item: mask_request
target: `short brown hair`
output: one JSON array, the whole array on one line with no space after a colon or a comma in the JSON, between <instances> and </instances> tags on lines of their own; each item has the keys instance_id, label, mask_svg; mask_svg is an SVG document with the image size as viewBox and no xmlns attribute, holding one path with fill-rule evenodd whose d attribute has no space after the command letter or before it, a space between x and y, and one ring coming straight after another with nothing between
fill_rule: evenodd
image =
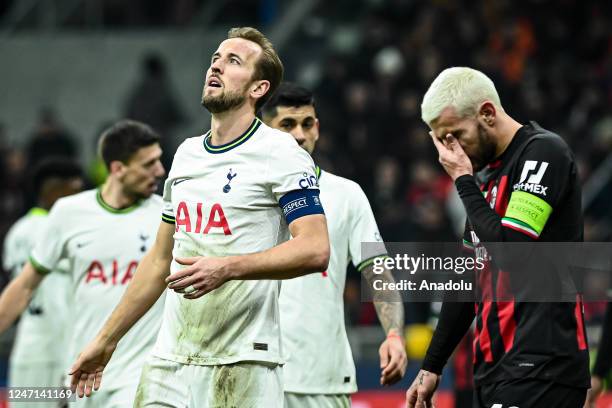
<instances>
[{"instance_id":1,"label":"short brown hair","mask_svg":"<svg viewBox=\"0 0 612 408\"><path fill-rule=\"evenodd\" d=\"M102 134L100 138L98 147L99 153L107 168L110 172L110 165L112 161L120 161L126 165L139 149L160 143L160 137L151 127L141 122L126 119L118 122L106 129Z\"/></svg>"},{"instance_id":2,"label":"short brown hair","mask_svg":"<svg viewBox=\"0 0 612 408\"><path fill-rule=\"evenodd\" d=\"M255 108L257 112L272 95L282 81L284 68L282 63L272 44L261 32L254 28L250 27L239 27L228 30L228 39L235 38L241 38L258 44L262 49L262 54L256 64L253 80L266 80L270 82L270 88L267 93L262 96L256 103Z\"/></svg>"}]
</instances>

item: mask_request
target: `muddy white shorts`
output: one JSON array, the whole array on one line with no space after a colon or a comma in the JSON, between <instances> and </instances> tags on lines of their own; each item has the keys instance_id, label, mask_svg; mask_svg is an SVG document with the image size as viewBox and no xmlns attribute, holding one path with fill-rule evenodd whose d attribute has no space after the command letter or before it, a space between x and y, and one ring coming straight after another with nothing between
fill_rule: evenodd
<instances>
[{"instance_id":1,"label":"muddy white shorts","mask_svg":"<svg viewBox=\"0 0 612 408\"><path fill-rule=\"evenodd\" d=\"M76 401L69 404L69 408L120 408L131 407L135 398L136 391L138 384L134 382L125 385L118 389L109 390L104 388L104 380L103 378L101 387L98 391L94 391L90 397L84 397L82 398L76 397ZM18 405L14 408L20 408Z\"/></svg>"},{"instance_id":2,"label":"muddy white shorts","mask_svg":"<svg viewBox=\"0 0 612 408\"><path fill-rule=\"evenodd\" d=\"M151 356L144 365L134 403L135 408L171 407L176 408L283 408L282 368L278 365L258 362L240 362L233 364L213 366L187 365Z\"/></svg>"}]
</instances>

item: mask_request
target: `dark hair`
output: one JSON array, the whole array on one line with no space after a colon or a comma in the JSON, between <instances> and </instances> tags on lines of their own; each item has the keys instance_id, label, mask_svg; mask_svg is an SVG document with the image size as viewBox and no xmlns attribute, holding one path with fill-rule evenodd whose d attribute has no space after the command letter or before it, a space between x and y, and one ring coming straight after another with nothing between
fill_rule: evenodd
<instances>
[{"instance_id":1,"label":"dark hair","mask_svg":"<svg viewBox=\"0 0 612 408\"><path fill-rule=\"evenodd\" d=\"M108 170L112 161L120 161L127 164L136 152L140 149L160 142L159 135L149 126L141 122L130 120L121 120L110 127L103 132L100 138L98 147L99 153Z\"/></svg>"},{"instance_id":2,"label":"dark hair","mask_svg":"<svg viewBox=\"0 0 612 408\"><path fill-rule=\"evenodd\" d=\"M239 27L228 30L228 39L237 38L241 38L258 44L262 49L262 54L256 64L253 80L266 80L270 82L270 89L256 102L255 109L257 112L275 91L281 82L283 77L284 68L282 63L272 44L261 32L254 28L250 27Z\"/></svg>"},{"instance_id":3,"label":"dark hair","mask_svg":"<svg viewBox=\"0 0 612 408\"><path fill-rule=\"evenodd\" d=\"M69 158L63 157L50 157L42 160L33 168L31 175L31 185L33 193L37 196L39 195L44 184L49 180L55 178L62 180L67 180L83 176L82 170L78 163Z\"/></svg>"},{"instance_id":4,"label":"dark hair","mask_svg":"<svg viewBox=\"0 0 612 408\"><path fill-rule=\"evenodd\" d=\"M293 107L310 106L314 107L315 103L313 93L308 89L291 82L282 82L277 90L262 108L262 116L266 118L276 116L278 106Z\"/></svg>"}]
</instances>

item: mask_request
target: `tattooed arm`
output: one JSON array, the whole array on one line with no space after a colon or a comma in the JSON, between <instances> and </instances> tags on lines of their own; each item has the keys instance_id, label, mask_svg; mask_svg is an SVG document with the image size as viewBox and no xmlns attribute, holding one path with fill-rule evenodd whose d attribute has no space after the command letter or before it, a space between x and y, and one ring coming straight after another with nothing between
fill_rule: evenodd
<instances>
[{"instance_id":1,"label":"tattooed arm","mask_svg":"<svg viewBox=\"0 0 612 408\"><path fill-rule=\"evenodd\" d=\"M378 317L387 336L385 340L379 348L380 364L382 371L380 381L381 385L391 385L402 379L406 370L407 360L403 336L404 326L404 309L401 297L398 292L394 291L374 292L374 304ZM362 275L368 283L368 287L373 287L374 280L381 280L387 283L393 283L394 279L390 271L385 269L382 274L374 274L373 269L373 265L369 265L361 270Z\"/></svg>"},{"instance_id":2,"label":"tattooed arm","mask_svg":"<svg viewBox=\"0 0 612 408\"><path fill-rule=\"evenodd\" d=\"M467 302L453 302L445 301L442 306L439 320L420 371L407 392L406 396L408 408L421 407L430 407L433 395L440 381L442 370L448 359L470 326L475 316L474 304Z\"/></svg>"},{"instance_id":3,"label":"tattooed arm","mask_svg":"<svg viewBox=\"0 0 612 408\"><path fill-rule=\"evenodd\" d=\"M420 370L417 376L408 390L406 396L406 404L407 408L426 407L433 407L432 400L433 395L439 384L441 376L437 374L424 370Z\"/></svg>"},{"instance_id":4,"label":"tattooed arm","mask_svg":"<svg viewBox=\"0 0 612 408\"><path fill-rule=\"evenodd\" d=\"M389 335L393 333L401 337L403 333L404 325L404 308L400 294L396 291L386 291L382 292L377 292L373 294L374 302L373 302L376 309L377 315L386 334ZM382 274L375 274L373 271L373 264L361 270L363 278L365 278L369 287L373 287L374 280L380 280L387 283L394 283L394 279L390 271L386 269Z\"/></svg>"}]
</instances>

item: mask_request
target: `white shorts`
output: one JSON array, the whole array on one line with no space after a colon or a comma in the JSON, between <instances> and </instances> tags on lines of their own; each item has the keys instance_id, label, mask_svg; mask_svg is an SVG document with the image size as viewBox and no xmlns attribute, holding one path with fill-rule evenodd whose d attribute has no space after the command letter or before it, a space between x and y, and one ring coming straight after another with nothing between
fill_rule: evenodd
<instances>
[{"instance_id":1,"label":"white shorts","mask_svg":"<svg viewBox=\"0 0 612 408\"><path fill-rule=\"evenodd\" d=\"M347 408L351 407L351 403L350 396L346 394L301 394L286 392L284 394L285 404L285 408Z\"/></svg>"},{"instance_id":2,"label":"white shorts","mask_svg":"<svg viewBox=\"0 0 612 408\"><path fill-rule=\"evenodd\" d=\"M10 363L9 372L9 386L14 387L56 387L62 385L62 371L56 363L39 363L17 364Z\"/></svg>"},{"instance_id":3,"label":"white shorts","mask_svg":"<svg viewBox=\"0 0 612 408\"><path fill-rule=\"evenodd\" d=\"M282 368L275 364L267 364L259 362L240 362L233 364L213 366L187 365L150 356L143 368L139 386L133 408L154 407L195 408L283 408Z\"/></svg>"},{"instance_id":4,"label":"white shorts","mask_svg":"<svg viewBox=\"0 0 612 408\"><path fill-rule=\"evenodd\" d=\"M8 383L10 387L57 387L62 385L62 372L56 363L39 363L15 364L11 362L9 366L9 376ZM16 408L57 408L58 402L18 402L11 405Z\"/></svg>"},{"instance_id":5,"label":"white shorts","mask_svg":"<svg viewBox=\"0 0 612 408\"><path fill-rule=\"evenodd\" d=\"M137 383L128 384L120 389L112 390L104 390L104 378L100 388L98 391L94 391L90 397L76 398L76 402L71 402L69 405L70 408L126 408L131 407L134 401L137 387ZM22 407L14 407L18 408Z\"/></svg>"}]
</instances>

